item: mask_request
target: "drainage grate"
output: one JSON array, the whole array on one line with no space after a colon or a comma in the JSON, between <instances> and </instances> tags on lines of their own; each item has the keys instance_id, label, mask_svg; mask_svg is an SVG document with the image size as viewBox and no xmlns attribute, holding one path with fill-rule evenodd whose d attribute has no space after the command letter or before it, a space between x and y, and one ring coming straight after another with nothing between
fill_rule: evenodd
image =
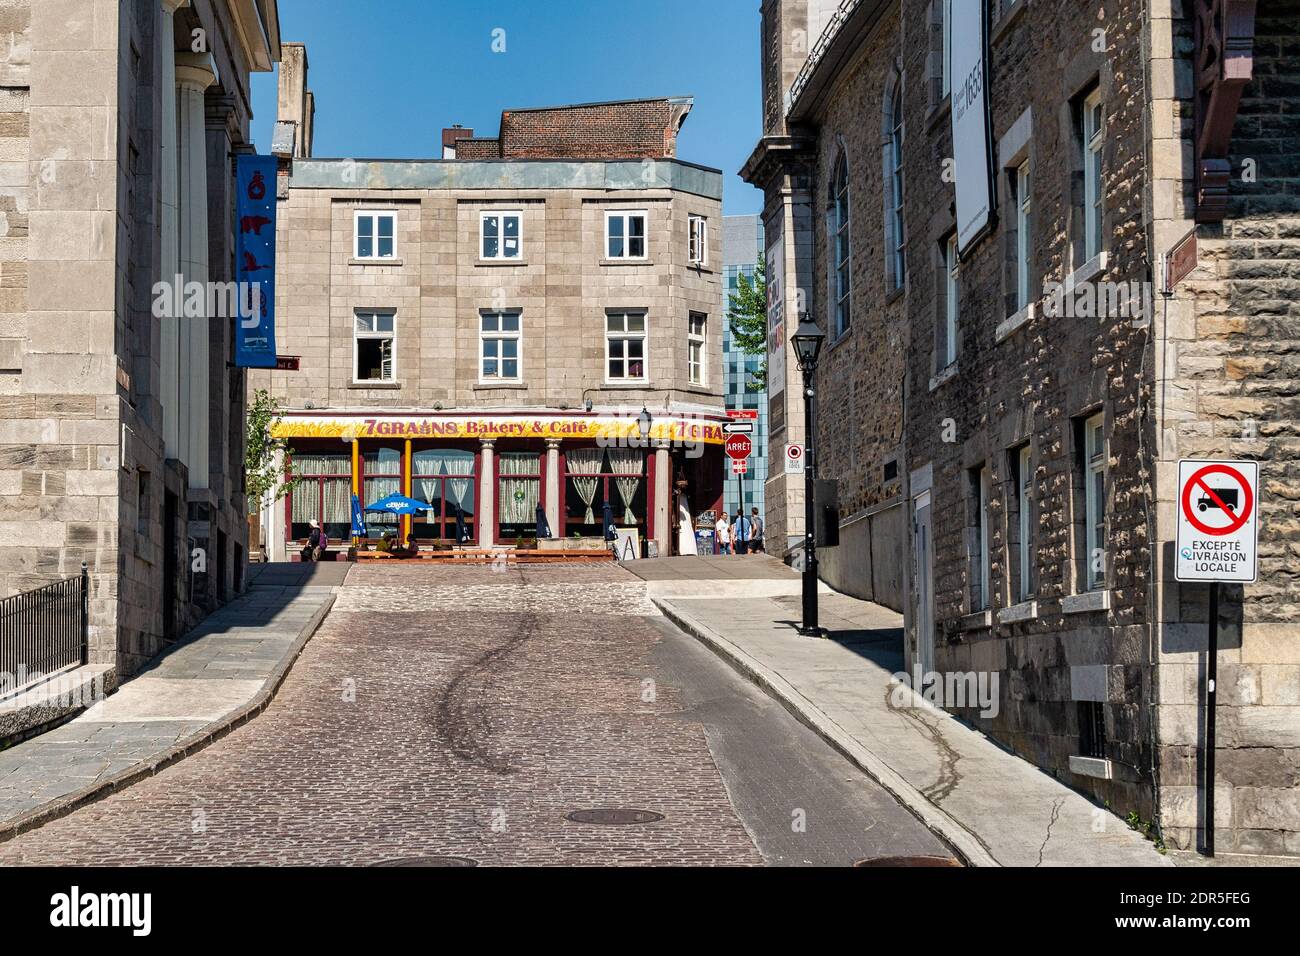
<instances>
[{"instance_id":1,"label":"drainage grate","mask_svg":"<svg viewBox=\"0 0 1300 956\"><path fill-rule=\"evenodd\" d=\"M855 862L854 867L963 867L962 863L955 858L926 856L896 856L865 859Z\"/></svg>"},{"instance_id":2,"label":"drainage grate","mask_svg":"<svg viewBox=\"0 0 1300 956\"><path fill-rule=\"evenodd\" d=\"M419 857L409 857L380 861L370 865L374 867L478 867L478 861L469 858L450 856L421 856Z\"/></svg>"},{"instance_id":3,"label":"drainage grate","mask_svg":"<svg viewBox=\"0 0 1300 956\"><path fill-rule=\"evenodd\" d=\"M653 811L630 809L593 809L575 811L566 815L566 819L572 822L588 824L617 825L627 825L653 823L664 820L664 815Z\"/></svg>"}]
</instances>

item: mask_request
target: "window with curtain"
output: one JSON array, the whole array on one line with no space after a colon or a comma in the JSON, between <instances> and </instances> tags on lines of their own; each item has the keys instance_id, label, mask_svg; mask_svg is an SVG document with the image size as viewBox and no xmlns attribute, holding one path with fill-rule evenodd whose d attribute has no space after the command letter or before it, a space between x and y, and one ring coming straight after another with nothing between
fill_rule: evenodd
<instances>
[{"instance_id":1,"label":"window with curtain","mask_svg":"<svg viewBox=\"0 0 1300 956\"><path fill-rule=\"evenodd\" d=\"M570 535L598 536L602 534L603 491L608 470L605 464L605 449L598 448L568 448L565 452L566 481L564 533Z\"/></svg>"},{"instance_id":2,"label":"window with curtain","mask_svg":"<svg viewBox=\"0 0 1300 956\"><path fill-rule=\"evenodd\" d=\"M401 493L401 487L403 451L397 448L385 447L362 451L363 488L362 499L363 507L367 507L388 496ZM387 532L397 532L400 519L395 514L366 512L365 519L368 537L376 538Z\"/></svg>"},{"instance_id":3,"label":"window with curtain","mask_svg":"<svg viewBox=\"0 0 1300 956\"><path fill-rule=\"evenodd\" d=\"M456 541L457 508L460 508L464 532L461 541L475 540L474 497L475 455L470 451L454 449L429 449L415 452L412 457L412 497L430 504L430 511L413 519L412 535L420 539Z\"/></svg>"},{"instance_id":4,"label":"window with curtain","mask_svg":"<svg viewBox=\"0 0 1300 956\"><path fill-rule=\"evenodd\" d=\"M337 542L350 537L351 525L350 501L351 497L351 458L347 453L300 453L292 456L289 466L291 474L303 479L290 494L290 534L294 540L305 540L310 534L310 522L315 519L332 541Z\"/></svg>"},{"instance_id":5,"label":"window with curtain","mask_svg":"<svg viewBox=\"0 0 1300 956\"><path fill-rule=\"evenodd\" d=\"M499 471L498 518L499 536L502 540L521 537L530 538L536 536L536 509L540 500L541 480L541 462L539 453L529 452L501 452L498 458Z\"/></svg>"},{"instance_id":6,"label":"window with curtain","mask_svg":"<svg viewBox=\"0 0 1300 956\"><path fill-rule=\"evenodd\" d=\"M611 470L614 476L613 483L622 504L620 520L620 509L616 507L614 511L616 519L626 526L634 526L644 523L644 496L638 496L644 483L645 467L645 456L641 451L634 449L623 449L613 448L608 451Z\"/></svg>"}]
</instances>

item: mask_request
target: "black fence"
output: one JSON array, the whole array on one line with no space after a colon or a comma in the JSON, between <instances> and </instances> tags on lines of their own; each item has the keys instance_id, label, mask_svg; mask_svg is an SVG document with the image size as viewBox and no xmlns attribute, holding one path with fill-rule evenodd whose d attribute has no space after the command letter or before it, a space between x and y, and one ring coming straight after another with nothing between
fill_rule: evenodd
<instances>
[{"instance_id":1,"label":"black fence","mask_svg":"<svg viewBox=\"0 0 1300 956\"><path fill-rule=\"evenodd\" d=\"M0 692L18 690L38 683L47 676L68 667L87 663L89 576L85 563L79 576L0 600Z\"/></svg>"}]
</instances>

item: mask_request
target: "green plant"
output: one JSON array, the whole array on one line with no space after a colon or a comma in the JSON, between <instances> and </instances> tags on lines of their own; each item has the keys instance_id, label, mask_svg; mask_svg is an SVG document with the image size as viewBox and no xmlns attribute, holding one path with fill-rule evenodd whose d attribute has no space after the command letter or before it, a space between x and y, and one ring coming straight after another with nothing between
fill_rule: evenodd
<instances>
[{"instance_id":1,"label":"green plant","mask_svg":"<svg viewBox=\"0 0 1300 956\"><path fill-rule=\"evenodd\" d=\"M746 383L746 391L761 391L766 387L767 365L767 297L764 265L758 264L752 278L742 273L737 276L737 292L729 296L727 315L733 342L745 355L763 355L764 360L753 374L751 382Z\"/></svg>"},{"instance_id":2,"label":"green plant","mask_svg":"<svg viewBox=\"0 0 1300 956\"><path fill-rule=\"evenodd\" d=\"M251 509L265 504L268 495L273 495L270 504L280 500L292 491L300 479L286 474L282 464L283 456L290 456L294 453L285 440L274 436L274 426L281 421L280 405L264 388L255 391L248 406L246 422L245 477L246 493Z\"/></svg>"},{"instance_id":3,"label":"green plant","mask_svg":"<svg viewBox=\"0 0 1300 956\"><path fill-rule=\"evenodd\" d=\"M1144 838L1153 842L1155 849L1162 854L1166 853L1166 846L1159 831L1152 822L1142 820L1136 811L1131 811L1124 819L1129 828L1142 834Z\"/></svg>"}]
</instances>

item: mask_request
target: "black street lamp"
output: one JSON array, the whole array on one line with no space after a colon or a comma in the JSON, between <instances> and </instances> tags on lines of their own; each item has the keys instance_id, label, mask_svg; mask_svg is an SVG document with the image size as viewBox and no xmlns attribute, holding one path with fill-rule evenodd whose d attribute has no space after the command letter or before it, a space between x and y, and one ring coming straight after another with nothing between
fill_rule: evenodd
<instances>
[{"instance_id":1,"label":"black street lamp","mask_svg":"<svg viewBox=\"0 0 1300 956\"><path fill-rule=\"evenodd\" d=\"M802 624L798 632L804 636L822 636L818 622L817 590L818 582L815 533L816 504L815 497L816 461L814 443L815 388L814 381L818 356L826 335L805 313L801 313L798 327L791 338L799 368L804 378L805 425L805 549L802 582Z\"/></svg>"}]
</instances>

